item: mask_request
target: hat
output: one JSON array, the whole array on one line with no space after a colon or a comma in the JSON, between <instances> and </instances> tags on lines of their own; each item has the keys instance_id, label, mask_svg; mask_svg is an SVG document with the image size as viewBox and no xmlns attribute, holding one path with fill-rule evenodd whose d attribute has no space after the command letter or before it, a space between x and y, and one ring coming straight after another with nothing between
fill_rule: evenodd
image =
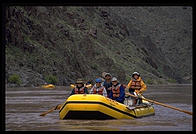
<instances>
[{"instance_id":1,"label":"hat","mask_svg":"<svg viewBox=\"0 0 196 134\"><path fill-rule=\"evenodd\" d=\"M98 78L94 81L97 83L101 83L103 81L99 78Z\"/></svg>"},{"instance_id":2,"label":"hat","mask_svg":"<svg viewBox=\"0 0 196 134\"><path fill-rule=\"evenodd\" d=\"M84 81L81 79L77 79L76 84L84 84Z\"/></svg>"},{"instance_id":3,"label":"hat","mask_svg":"<svg viewBox=\"0 0 196 134\"><path fill-rule=\"evenodd\" d=\"M105 78L108 74L111 78L113 76L109 73L105 73Z\"/></svg>"},{"instance_id":4,"label":"hat","mask_svg":"<svg viewBox=\"0 0 196 134\"><path fill-rule=\"evenodd\" d=\"M113 82L114 81L118 81L116 77L113 77L111 81Z\"/></svg>"},{"instance_id":5,"label":"hat","mask_svg":"<svg viewBox=\"0 0 196 134\"><path fill-rule=\"evenodd\" d=\"M141 75L137 72L135 72L132 74L132 78L135 74L139 76Z\"/></svg>"}]
</instances>

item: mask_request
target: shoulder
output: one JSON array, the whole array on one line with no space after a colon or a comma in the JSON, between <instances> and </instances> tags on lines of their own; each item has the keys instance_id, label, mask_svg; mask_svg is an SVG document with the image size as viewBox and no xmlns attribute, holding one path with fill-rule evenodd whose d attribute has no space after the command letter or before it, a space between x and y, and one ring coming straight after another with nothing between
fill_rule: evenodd
<instances>
[{"instance_id":1,"label":"shoulder","mask_svg":"<svg viewBox=\"0 0 196 134\"><path fill-rule=\"evenodd\" d=\"M121 84L122 87L125 88L126 88L126 85L125 84Z\"/></svg>"},{"instance_id":2,"label":"shoulder","mask_svg":"<svg viewBox=\"0 0 196 134\"><path fill-rule=\"evenodd\" d=\"M139 81L143 82L144 84L144 82L141 77L139 77Z\"/></svg>"},{"instance_id":3,"label":"shoulder","mask_svg":"<svg viewBox=\"0 0 196 134\"><path fill-rule=\"evenodd\" d=\"M106 90L104 86L100 87L104 90Z\"/></svg>"},{"instance_id":4,"label":"shoulder","mask_svg":"<svg viewBox=\"0 0 196 134\"><path fill-rule=\"evenodd\" d=\"M132 78L129 82L129 84L133 81Z\"/></svg>"},{"instance_id":5,"label":"shoulder","mask_svg":"<svg viewBox=\"0 0 196 134\"><path fill-rule=\"evenodd\" d=\"M94 84L92 88L95 88L96 86L96 84Z\"/></svg>"},{"instance_id":6,"label":"shoulder","mask_svg":"<svg viewBox=\"0 0 196 134\"><path fill-rule=\"evenodd\" d=\"M140 77L136 80L140 81L143 81L141 77Z\"/></svg>"},{"instance_id":7,"label":"shoulder","mask_svg":"<svg viewBox=\"0 0 196 134\"><path fill-rule=\"evenodd\" d=\"M102 85L105 85L107 83L104 81L103 80Z\"/></svg>"},{"instance_id":8,"label":"shoulder","mask_svg":"<svg viewBox=\"0 0 196 134\"><path fill-rule=\"evenodd\" d=\"M125 88L123 84L121 84L120 89L124 89Z\"/></svg>"}]
</instances>

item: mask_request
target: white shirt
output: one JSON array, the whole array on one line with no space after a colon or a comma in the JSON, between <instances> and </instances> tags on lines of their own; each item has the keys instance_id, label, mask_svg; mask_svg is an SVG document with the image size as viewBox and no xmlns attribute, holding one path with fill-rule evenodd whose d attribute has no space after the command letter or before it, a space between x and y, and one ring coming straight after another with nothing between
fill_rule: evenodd
<instances>
[{"instance_id":1,"label":"white shirt","mask_svg":"<svg viewBox=\"0 0 196 134\"><path fill-rule=\"evenodd\" d=\"M100 88L104 87L102 86L101 86L97 88L96 84L91 88L90 93L90 94L94 94L93 93L94 88L96 88L97 93L98 92ZM103 89L103 96L106 96L107 98L107 93L105 87Z\"/></svg>"}]
</instances>

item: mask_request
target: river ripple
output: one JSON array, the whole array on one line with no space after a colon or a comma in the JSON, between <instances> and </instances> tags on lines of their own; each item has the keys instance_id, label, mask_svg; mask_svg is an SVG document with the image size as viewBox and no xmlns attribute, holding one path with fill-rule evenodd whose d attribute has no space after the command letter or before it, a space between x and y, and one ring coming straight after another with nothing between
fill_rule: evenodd
<instances>
[{"instance_id":1,"label":"river ripple","mask_svg":"<svg viewBox=\"0 0 196 134\"><path fill-rule=\"evenodd\" d=\"M52 90L46 89L27 87L23 87L21 88L7 88L5 94L6 94L5 103L6 101L5 110L5 127L6 131L65 131L171 131L192 131L192 116L175 110L164 107L154 104L155 112L154 116L145 117L132 120L125 119L121 120L59 120L58 110L46 115L45 117L39 117L40 113L44 112L55 106L64 102L70 93L70 89L67 87L58 87ZM144 94L145 97L149 99L153 99L159 102L174 106L188 111L192 111L192 85L158 85L154 86L148 86L147 90Z\"/></svg>"}]
</instances>

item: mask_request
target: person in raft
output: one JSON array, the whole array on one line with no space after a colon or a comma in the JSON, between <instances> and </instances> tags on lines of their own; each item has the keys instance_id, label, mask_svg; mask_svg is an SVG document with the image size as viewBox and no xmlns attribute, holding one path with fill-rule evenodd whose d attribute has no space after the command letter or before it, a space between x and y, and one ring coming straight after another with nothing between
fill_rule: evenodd
<instances>
[{"instance_id":1,"label":"person in raft","mask_svg":"<svg viewBox=\"0 0 196 134\"><path fill-rule=\"evenodd\" d=\"M132 75L132 78L126 87L125 91L130 93L131 94L141 97L142 93L145 91L146 91L147 86L146 85L141 78L139 73L138 72L134 72ZM142 99L136 99L132 97L130 98L134 101L132 102L133 104L131 105L140 105L142 103Z\"/></svg>"},{"instance_id":2,"label":"person in raft","mask_svg":"<svg viewBox=\"0 0 196 134\"><path fill-rule=\"evenodd\" d=\"M112 85L110 95L109 93L109 98L110 98L119 102L123 104L124 104L125 96L125 89L124 91L125 87L121 84L120 84L116 77L113 77L111 81L112 81Z\"/></svg>"},{"instance_id":3,"label":"person in raft","mask_svg":"<svg viewBox=\"0 0 196 134\"><path fill-rule=\"evenodd\" d=\"M98 78L95 80L96 84L91 88L90 93L91 94L99 94L104 96L107 97L107 93L105 87L101 85L102 81L101 78Z\"/></svg>"},{"instance_id":4,"label":"person in raft","mask_svg":"<svg viewBox=\"0 0 196 134\"><path fill-rule=\"evenodd\" d=\"M86 86L85 88L84 81L82 79L78 79L75 84L76 85L72 90L72 91L70 95L77 94L88 94L88 90Z\"/></svg>"},{"instance_id":5,"label":"person in raft","mask_svg":"<svg viewBox=\"0 0 196 134\"><path fill-rule=\"evenodd\" d=\"M105 77L104 75L105 79L105 80L102 84L105 88L107 92L107 93L108 98L111 90L112 84L111 80L112 76L110 73L105 73Z\"/></svg>"}]
</instances>

